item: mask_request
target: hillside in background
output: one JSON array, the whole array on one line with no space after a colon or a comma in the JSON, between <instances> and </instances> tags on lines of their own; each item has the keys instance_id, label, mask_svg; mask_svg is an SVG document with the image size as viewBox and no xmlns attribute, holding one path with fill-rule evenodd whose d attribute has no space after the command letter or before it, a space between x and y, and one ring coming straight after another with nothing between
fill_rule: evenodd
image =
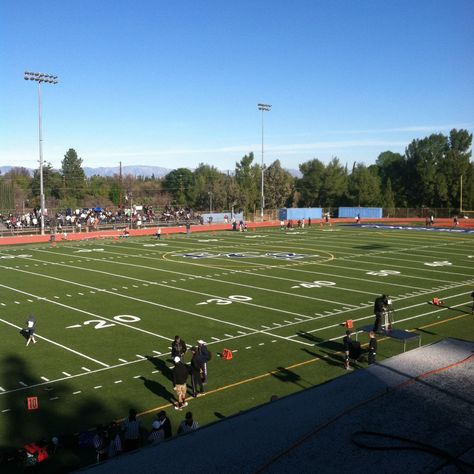
<instances>
[{"instance_id":1,"label":"hillside in background","mask_svg":"<svg viewBox=\"0 0 474 474\"><path fill-rule=\"evenodd\" d=\"M144 166L122 166L122 176L131 175L137 177L137 176L148 177L154 176L156 178L161 178L173 170L155 166ZM119 166L114 167L96 167L98 168L86 167L83 168L86 177L90 177L95 175L104 176L111 176L119 174ZM299 170L291 169L286 169L294 177L300 178L302 175ZM11 170L13 166L0 166L0 173L3 175ZM33 176L33 169L27 168Z\"/></svg>"},{"instance_id":2,"label":"hillside in background","mask_svg":"<svg viewBox=\"0 0 474 474\"><path fill-rule=\"evenodd\" d=\"M154 166L122 166L122 176L131 175L137 177L137 176L148 177L154 176L155 178L159 178L164 176L172 170L166 168ZM114 167L97 167L99 168L84 167L84 172L87 177L94 176L92 175L109 176L118 175L120 172L119 166Z\"/></svg>"},{"instance_id":3,"label":"hillside in background","mask_svg":"<svg viewBox=\"0 0 474 474\"><path fill-rule=\"evenodd\" d=\"M151 166L122 166L122 175L124 176L128 175L148 177L155 176L156 179L164 176L172 170L161 167ZM120 171L118 166L114 167L100 167L96 168L86 167L83 168L86 177L90 177L95 175L104 176L112 176L116 174L118 175ZM10 166L0 166L0 171L2 175L10 171L14 167ZM33 175L34 170L30 168L26 168L29 169L31 175Z\"/></svg>"}]
</instances>

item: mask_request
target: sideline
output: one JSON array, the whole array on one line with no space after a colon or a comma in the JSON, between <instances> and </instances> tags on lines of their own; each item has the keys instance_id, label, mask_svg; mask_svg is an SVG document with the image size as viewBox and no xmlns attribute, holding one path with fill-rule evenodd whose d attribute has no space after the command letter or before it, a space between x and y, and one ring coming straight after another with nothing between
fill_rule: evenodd
<instances>
[{"instance_id":1,"label":"sideline","mask_svg":"<svg viewBox=\"0 0 474 474\"><path fill-rule=\"evenodd\" d=\"M256 381L271 376L273 376L283 371L291 370L297 368L310 364L322 361L329 358L330 354L320 357L319 356L302 362L291 365L282 369L268 372L215 389L205 393L206 398L209 394L210 395L234 388L238 386ZM469 316L466 314L462 314L445 320L418 327L411 330L411 331L423 329L442 324ZM138 413L139 416L147 415L166 408L170 408L175 405L171 403L166 404ZM330 355L342 355L343 351L337 351ZM413 379L414 382L423 377L423 374ZM388 338L382 338L377 340L380 342L390 339ZM123 421L126 417L116 420L118 422ZM362 348L368 345L368 343L362 344ZM341 367L343 362L341 358ZM430 375L433 371L428 372ZM451 364L448 368L452 366Z\"/></svg>"}]
</instances>

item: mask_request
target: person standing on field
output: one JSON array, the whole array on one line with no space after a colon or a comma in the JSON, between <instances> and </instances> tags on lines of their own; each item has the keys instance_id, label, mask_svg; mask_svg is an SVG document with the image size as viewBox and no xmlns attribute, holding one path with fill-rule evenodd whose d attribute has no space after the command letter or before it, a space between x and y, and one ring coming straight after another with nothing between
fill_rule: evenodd
<instances>
[{"instance_id":1,"label":"person standing on field","mask_svg":"<svg viewBox=\"0 0 474 474\"><path fill-rule=\"evenodd\" d=\"M181 410L189 404L186 401L187 384L187 380L189 375L189 371L187 366L182 362L180 357L176 356L174 359L175 366L173 370L173 386L176 393L177 401L175 405L176 410Z\"/></svg>"},{"instance_id":2,"label":"person standing on field","mask_svg":"<svg viewBox=\"0 0 474 474\"><path fill-rule=\"evenodd\" d=\"M205 342L201 339L197 341L198 344L197 351L200 355L202 359L203 363L202 381L203 385L206 385L208 380L208 362L211 358L211 353L207 347Z\"/></svg>"},{"instance_id":3,"label":"person standing on field","mask_svg":"<svg viewBox=\"0 0 474 474\"><path fill-rule=\"evenodd\" d=\"M36 319L34 315L30 315L27 320L26 323L26 329L27 341L26 346L28 346L31 342L35 343L37 342L34 336L36 327Z\"/></svg>"},{"instance_id":4,"label":"person standing on field","mask_svg":"<svg viewBox=\"0 0 474 474\"><path fill-rule=\"evenodd\" d=\"M184 359L184 355L187 351L187 347L185 341L181 339L179 335L176 335L171 345L171 358L174 360L175 357L179 357L183 362Z\"/></svg>"}]
</instances>

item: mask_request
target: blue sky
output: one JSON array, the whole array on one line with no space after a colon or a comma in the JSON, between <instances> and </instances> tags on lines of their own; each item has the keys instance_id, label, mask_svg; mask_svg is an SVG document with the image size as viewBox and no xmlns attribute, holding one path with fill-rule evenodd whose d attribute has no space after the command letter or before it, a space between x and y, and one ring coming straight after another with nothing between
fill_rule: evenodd
<instances>
[{"instance_id":1,"label":"blue sky","mask_svg":"<svg viewBox=\"0 0 474 474\"><path fill-rule=\"evenodd\" d=\"M474 132L474 0L173 0L50 0L42 3L25 0L0 0L0 165L19 165L33 168L38 165L38 108L36 83L22 80L25 70L59 75L59 85L42 85L44 159L58 168L68 148L74 148L83 160L83 166L151 165L168 168L195 167L202 162L230 171L245 153L254 151L257 163L261 161L262 117L256 106L260 102L272 104L272 110L264 115L265 163L279 159L284 167L297 169L299 164L317 157L326 162L334 156L351 166L354 161L372 164L385 149L403 153L410 140L459 127Z\"/></svg>"}]
</instances>

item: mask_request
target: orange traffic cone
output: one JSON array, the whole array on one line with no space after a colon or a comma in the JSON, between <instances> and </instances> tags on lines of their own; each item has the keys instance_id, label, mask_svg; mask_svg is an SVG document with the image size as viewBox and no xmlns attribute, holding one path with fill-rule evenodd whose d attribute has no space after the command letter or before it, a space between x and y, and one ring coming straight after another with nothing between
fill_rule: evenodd
<instances>
[{"instance_id":1,"label":"orange traffic cone","mask_svg":"<svg viewBox=\"0 0 474 474\"><path fill-rule=\"evenodd\" d=\"M224 349L222 352L222 358L225 360L231 360L233 358L233 354L231 350L227 349Z\"/></svg>"}]
</instances>

